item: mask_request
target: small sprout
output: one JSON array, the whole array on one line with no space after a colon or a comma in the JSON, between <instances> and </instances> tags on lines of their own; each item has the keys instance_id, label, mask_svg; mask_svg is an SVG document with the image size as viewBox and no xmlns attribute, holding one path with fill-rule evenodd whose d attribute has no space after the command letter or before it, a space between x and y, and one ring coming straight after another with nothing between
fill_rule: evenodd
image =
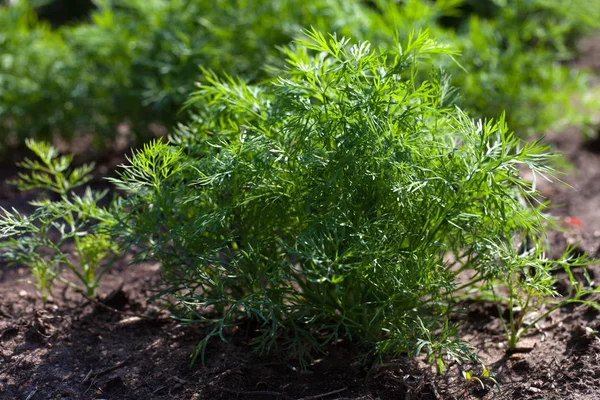
<instances>
[{"instance_id":1,"label":"small sprout","mask_svg":"<svg viewBox=\"0 0 600 400\"><path fill-rule=\"evenodd\" d=\"M482 378L483 377L487 379L488 379L494 383L498 389L499 390L501 390L500 387L499 383L497 381L492 375L489 369L486 368L488 367L483 366Z\"/></svg>"},{"instance_id":2,"label":"small sprout","mask_svg":"<svg viewBox=\"0 0 600 400\"><path fill-rule=\"evenodd\" d=\"M496 380L492 375L489 369L483 365L482 368L482 372L480 377L475 376L472 369L467 371L463 370L462 373L463 378L467 381L468 384L472 382L478 382L483 390L485 389L485 385L482 380L487 379L494 383L496 387L500 390L500 386Z\"/></svg>"},{"instance_id":3,"label":"small sprout","mask_svg":"<svg viewBox=\"0 0 600 400\"><path fill-rule=\"evenodd\" d=\"M462 374L465 380L469 383L475 381L479 383L481 385L482 389L485 389L485 386L482 381L478 377L473 375L473 371L472 370L464 371L463 369Z\"/></svg>"}]
</instances>

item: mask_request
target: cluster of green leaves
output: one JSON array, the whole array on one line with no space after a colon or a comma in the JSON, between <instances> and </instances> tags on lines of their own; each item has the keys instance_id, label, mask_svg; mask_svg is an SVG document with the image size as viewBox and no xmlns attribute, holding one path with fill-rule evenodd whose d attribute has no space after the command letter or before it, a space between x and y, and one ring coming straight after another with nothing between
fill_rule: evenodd
<instances>
[{"instance_id":1,"label":"cluster of green leaves","mask_svg":"<svg viewBox=\"0 0 600 400\"><path fill-rule=\"evenodd\" d=\"M3 142L22 144L26 138L50 139L56 134L69 138L78 132L97 132L99 140L103 134L112 133L112 125L125 116L116 116L115 94L127 85L130 62L120 49L120 37L109 35L103 32L103 21L98 14L94 19L95 32L90 30L91 25L57 31L51 30L49 25L39 22L33 10L24 6L17 5L0 9L0 120Z\"/></svg>"},{"instance_id":2,"label":"cluster of green leaves","mask_svg":"<svg viewBox=\"0 0 600 400\"><path fill-rule=\"evenodd\" d=\"M468 289L511 285L511 296L520 298L525 291L531 308L547 295L553 263L519 245L525 239L543 234L547 216L527 202L535 193L531 183L520 178L519 168L526 167L539 174L553 175L545 164L547 148L538 143L524 144L509 132L504 121L475 122L459 109L451 106L453 92L444 76L431 71L430 59L455 53L431 39L426 31L410 37L406 46L397 45L387 52L372 49L366 41L353 45L347 40L312 31L285 52L287 66L274 83L250 86L240 80L207 73L206 82L191 96L189 107L195 110L195 121L177 132L171 145L156 141L136 152L114 183L127 193L114 228L124 242L144 248L139 257L157 260L164 266L164 296L172 301L182 320L210 322L214 328L200 344L196 356L203 354L207 341L249 317L259 326L253 342L260 353L282 348L301 360L339 340L354 340L379 353L425 353L443 369L447 359L463 361L473 356L470 347L458 338L450 321L458 296Z\"/></svg>"},{"instance_id":3,"label":"cluster of green leaves","mask_svg":"<svg viewBox=\"0 0 600 400\"><path fill-rule=\"evenodd\" d=\"M578 71L567 63L575 57L577 39L600 27L600 2L582 0L568 3L560 0L491 0L482 2L490 5L487 18L474 14L465 19L457 29L456 42L462 53L461 62L467 70L468 74L455 74L454 84L464 90L460 105L481 117L494 117L499 110L506 110L509 126L524 136L544 132L549 129L559 130L568 125L581 126L586 134L591 134L593 130L589 129L594 122L593 114L585 109L597 108L597 101L583 95L591 90L591 75Z\"/></svg>"},{"instance_id":4,"label":"cluster of green leaves","mask_svg":"<svg viewBox=\"0 0 600 400\"><path fill-rule=\"evenodd\" d=\"M60 156L55 148L46 143L27 141L27 145L38 158L33 160L27 159L18 165L30 172L20 174L19 179L13 182L19 189L25 191L34 189L41 190L44 195L54 194L55 199L49 196L30 202L35 209L31 214L26 215L14 209L10 211L3 209L0 218L0 257L8 261L28 266L31 271L34 285L40 293L45 302L52 293L54 281L58 280L89 297L94 297L101 278L110 267L111 261L104 258L117 253L117 246L102 226L112 220L111 214L98 204L106 195L108 191L96 192L87 187L82 195L73 194L74 189L90 181L93 164L71 169L72 156ZM65 274L68 270L72 275ZM69 249L74 249L73 255Z\"/></svg>"},{"instance_id":5,"label":"cluster of green leaves","mask_svg":"<svg viewBox=\"0 0 600 400\"><path fill-rule=\"evenodd\" d=\"M463 88L459 105L476 116L495 117L505 109L510 126L520 134L543 131L558 124L586 124L590 118L576 114L572 102L574 95L586 89L586 76L570 71L562 62L571 58L574 40L599 24L600 0L578 0L578 6L558 0L490 0L482 2L451 0L364 1L360 0L269 0L253 1L231 0L100 0L88 21L53 29L37 20L31 7L36 1L21 1L10 7L0 7L0 122L2 142L22 143L25 137L49 139L56 134L69 139L78 132L96 132L98 145L115 134L114 126L128 120L137 138L146 139L152 136L151 122L158 122L169 128L183 117L177 114L199 76L198 65L255 83L267 78L266 66L278 63L277 46L286 45L305 28L312 26L318 29L364 40L385 48L394 45L396 37L406 38L413 29L428 28L442 42L450 43L464 54L460 59L465 71L452 63L445 63L455 86ZM464 4L471 5L473 13L467 14ZM456 18L449 28L447 18Z\"/></svg>"},{"instance_id":6,"label":"cluster of green leaves","mask_svg":"<svg viewBox=\"0 0 600 400\"><path fill-rule=\"evenodd\" d=\"M238 1L174 0L105 0L99 1L88 22L68 25L52 30L48 24L38 21L32 8L24 1L10 7L0 7L0 126L2 130L2 140L21 143L27 137L49 139L56 134L69 139L78 132L96 132L99 145L102 138L114 135L116 123L129 122L137 136L143 139L150 137L149 123L158 122L168 127L175 124L179 111L200 74L199 66L223 70L248 80L260 80L266 77L264 66L279 45L284 45L301 32L302 27L313 25L325 30L332 29L348 34L368 27L367 9L357 0L346 1L336 0L299 2L291 0Z\"/></svg>"},{"instance_id":7,"label":"cluster of green leaves","mask_svg":"<svg viewBox=\"0 0 600 400\"><path fill-rule=\"evenodd\" d=\"M597 108L597 99L584 95L591 90L591 74L573 68L568 62L576 56L576 40L600 28L600 0L568 2L557 0L535 0L531 1L511 0L453 0L439 1L409 0L399 3L375 0L380 21L377 25L388 31L398 31L403 38L413 29L430 29L437 40L450 44L460 52L459 65L448 62L442 64L452 79L452 84L461 90L457 104L475 117L495 118L504 110L509 126L523 137L542 133L550 129L558 130L568 125L583 127L586 134L593 134L591 127L595 122L592 110ZM387 34L365 38L368 40L383 40L384 44L393 35Z\"/></svg>"},{"instance_id":8,"label":"cluster of green leaves","mask_svg":"<svg viewBox=\"0 0 600 400\"><path fill-rule=\"evenodd\" d=\"M508 316L507 320L501 319L502 325L505 332L509 351L516 349L521 338L552 313L560 308L575 304L584 305L600 310L600 304L590 296L600 292L600 288L590 279L587 270L583 269L584 279L577 279L572 271L590 265L595 261L586 255L575 257L572 248L567 248L560 259L550 260L544 255L545 247L540 232L533 231L530 237L518 236L519 252L510 248L515 245L507 242L495 253L496 261L502 264L503 272L494 279L488 280L483 287L471 285L477 295L497 303L499 315L503 314L501 306L506 308ZM557 276L561 273L567 273L569 290L565 297L557 293Z\"/></svg>"}]
</instances>

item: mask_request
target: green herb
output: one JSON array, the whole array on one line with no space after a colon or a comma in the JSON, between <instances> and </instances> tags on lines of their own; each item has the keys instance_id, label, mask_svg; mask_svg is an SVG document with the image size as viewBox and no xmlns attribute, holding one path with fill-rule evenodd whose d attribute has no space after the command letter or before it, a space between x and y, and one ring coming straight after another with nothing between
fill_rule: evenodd
<instances>
[{"instance_id":1,"label":"green herb","mask_svg":"<svg viewBox=\"0 0 600 400\"><path fill-rule=\"evenodd\" d=\"M151 258L163 263L165 285L162 297L169 299L183 322L207 322L214 326L193 356L203 356L209 338L224 337L226 330L249 317L259 329L253 343L257 351L285 350L305 364L311 355L340 340L352 340L377 353L424 353L443 370L449 360L461 361L475 358L472 347L456 337L456 329L450 322L458 296L467 288L498 280L509 285L512 271L525 271L533 262L517 248L518 239L543 234L548 217L527 202L535 193L531 183L520 178L519 168L526 167L538 174L552 176L553 170L545 165L547 148L538 142L526 144L509 132L504 121L475 121L455 107L449 107L454 92L444 75L429 71L454 51L432 40L426 31L410 36L405 44L388 51L374 50L367 42L357 43L312 31L284 51L288 66L274 82L256 86L206 71L205 82L188 102L196 122L181 128L170 145L155 141L136 153L115 182L127 194L115 229L125 243L143 246L139 258ZM548 293L531 285L531 298L541 299ZM540 261L534 267L549 269L551 264Z\"/></svg>"},{"instance_id":2,"label":"green herb","mask_svg":"<svg viewBox=\"0 0 600 400\"><path fill-rule=\"evenodd\" d=\"M55 148L45 143L40 143L28 140L27 145L37 156L36 160L28 159L18 165L30 172L20 174L19 179L13 182L20 190L40 189L48 193L55 193L59 199L46 198L30 202L36 209L28 216L14 209L10 211L3 209L0 218L0 239L1 257L10 261L28 266L32 272L33 282L45 302L52 293L54 281L57 279L90 297L94 297L101 278L111 265L103 260L108 256L116 252L116 246L101 225L111 219L109 212L98 205L108 192L95 192L88 187L82 195L73 194L74 189L90 181L93 164L71 169L72 156L60 156ZM74 254L70 254L65 246L72 242L74 246ZM72 277L64 273L65 268L72 273Z\"/></svg>"},{"instance_id":3,"label":"green herb","mask_svg":"<svg viewBox=\"0 0 600 400\"><path fill-rule=\"evenodd\" d=\"M545 257L543 243L530 237L530 247L516 257L511 253L498 254L498 259L505 267L505 271L499 281L508 291L508 295L504 299L494 288L496 282L491 282L489 288L493 295L493 299L499 304L505 303L508 309L508 322L501 319L507 338L508 350L512 352L517 346L519 341L529 330L534 328L554 311L571 304L583 304L600 310L600 305L595 301L589 299L589 295L600 292L600 288L592 282L584 269L585 282L578 281L573 274L572 269L588 266L596 262L585 255L573 257L573 248L568 248L562 258L558 260L550 260ZM569 284L569 294L565 297L559 297L556 291L557 273L567 272Z\"/></svg>"}]
</instances>

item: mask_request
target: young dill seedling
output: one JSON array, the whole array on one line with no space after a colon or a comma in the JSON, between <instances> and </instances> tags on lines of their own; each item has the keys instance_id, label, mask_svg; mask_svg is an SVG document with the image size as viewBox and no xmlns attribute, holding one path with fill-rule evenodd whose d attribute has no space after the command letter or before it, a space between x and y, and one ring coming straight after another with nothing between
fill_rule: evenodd
<instances>
[{"instance_id":1,"label":"young dill seedling","mask_svg":"<svg viewBox=\"0 0 600 400\"><path fill-rule=\"evenodd\" d=\"M508 310L508 322L501 318L502 325L507 337L507 351L514 351L517 347L520 339L540 322L544 320L553 312L570 304L577 304L586 305L600 310L600 305L595 301L589 300L589 295L600 292L600 287L595 286L589 279L584 283L578 281L572 272L573 268L581 268L595 263L588 255L573 256L573 248L568 248L559 260L550 260L545 257L543 245L539 237L530 239L531 248L517 255L510 255L510 259L499 257L506 268L504 273L489 285L494 299L497 303L500 315L500 307L503 303ZM565 297L559 296L556 291L557 273L566 272L569 283L569 294ZM504 299L493 287L498 284L508 292ZM584 276L588 276L584 268Z\"/></svg>"},{"instance_id":2,"label":"young dill seedling","mask_svg":"<svg viewBox=\"0 0 600 400\"><path fill-rule=\"evenodd\" d=\"M32 272L33 283L40 293L44 302L52 292L54 280L58 280L90 297L94 297L100 280L111 264L102 265L107 256L116 253L116 245L102 228L102 223L110 221L110 213L97 204L106 196L107 191L97 192L87 187L83 195L72 193L74 189L90 181L93 164L71 169L72 156L60 156L55 148L46 143L27 140L27 147L35 153L38 159L27 159L17 165L29 172L19 174L19 178L12 183L23 191L37 189L47 194L54 193L58 200L47 197L29 203L36 208L31 214L26 215L13 208L11 211L3 209L0 218L0 256L6 260L28 266ZM64 246L73 241L76 261L69 255ZM74 276L74 280L67 278L63 272L65 266Z\"/></svg>"}]
</instances>

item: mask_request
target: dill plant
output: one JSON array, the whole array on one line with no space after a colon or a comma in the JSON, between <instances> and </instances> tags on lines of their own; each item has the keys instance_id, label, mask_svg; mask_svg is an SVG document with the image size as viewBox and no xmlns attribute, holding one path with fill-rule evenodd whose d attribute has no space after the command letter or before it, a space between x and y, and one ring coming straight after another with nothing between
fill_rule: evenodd
<instances>
[{"instance_id":1,"label":"dill plant","mask_svg":"<svg viewBox=\"0 0 600 400\"><path fill-rule=\"evenodd\" d=\"M154 141L135 153L114 183L128 194L121 204L115 228L126 244L141 246L139 257L161 261L164 271L163 297L169 300L183 322L207 322L213 327L199 345L193 358L203 354L209 338L225 336L227 329L251 318L258 330L252 342L258 352L284 350L304 362L328 345L345 339L363 344L367 352L416 355L423 351L443 369L448 360L462 361L475 358L472 348L457 337L451 319L458 294L486 283L502 283L537 266L544 274L550 267L533 257L520 257L523 238L543 234L546 218L541 207L529 204L535 191L531 183L520 178L518 167L530 168L535 174L553 174L545 164L547 148L539 143L524 144L509 131L504 120L474 121L458 108L448 107L455 95L446 78L434 68L440 57L452 56L454 51L433 41L425 30L387 51L374 50L367 42L357 43L312 31L283 52L288 65L273 82L253 86L234 78L205 71L205 82L189 99L195 122L180 128L170 144ZM546 295L541 286L530 285L534 297Z\"/></svg>"},{"instance_id":2,"label":"dill plant","mask_svg":"<svg viewBox=\"0 0 600 400\"><path fill-rule=\"evenodd\" d=\"M74 168L71 165L73 155L61 156L55 148L47 143L27 140L26 145L37 157L16 164L25 170L12 183L22 191L37 190L43 194L40 198L29 203L35 208L31 214L25 214L15 209L9 210L0 207L0 259L29 267L32 277L31 283L36 287L45 303L53 292L54 282L58 280L89 297L93 298L103 276L111 266L109 256L117 254L117 246L103 226L113 219L111 213L99 204L109 191L96 191L87 187L82 194L75 194L74 190L90 181L92 177L93 163ZM66 246L72 242L72 255ZM71 271L70 277L64 271Z\"/></svg>"}]
</instances>

